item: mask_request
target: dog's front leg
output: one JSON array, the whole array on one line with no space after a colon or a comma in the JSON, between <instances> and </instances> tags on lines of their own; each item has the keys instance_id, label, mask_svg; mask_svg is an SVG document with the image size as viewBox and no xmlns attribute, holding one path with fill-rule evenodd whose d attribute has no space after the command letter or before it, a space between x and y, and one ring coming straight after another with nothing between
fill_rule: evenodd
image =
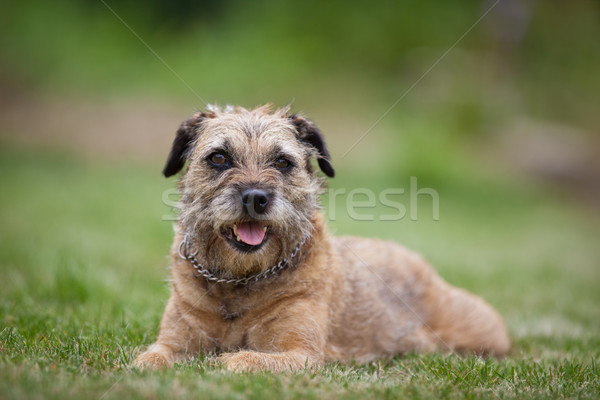
<instances>
[{"instance_id":1,"label":"dog's front leg","mask_svg":"<svg viewBox=\"0 0 600 400\"><path fill-rule=\"evenodd\" d=\"M270 371L274 372L295 371L320 365L323 361L326 336L327 309L325 304L306 303L287 306L273 311L273 318L266 318L267 323L250 329L248 333L248 345L241 351L222 354L219 359L227 369L238 372L259 371Z\"/></svg>"},{"instance_id":2,"label":"dog's front leg","mask_svg":"<svg viewBox=\"0 0 600 400\"><path fill-rule=\"evenodd\" d=\"M156 342L134 360L133 366L144 369L154 369L167 368L189 356L197 356L200 349L204 348L208 349L215 346L208 346L211 342L204 333L201 326L178 308L176 304L181 300L176 299L176 294L173 293L166 307L162 320L159 335Z\"/></svg>"},{"instance_id":3,"label":"dog's front leg","mask_svg":"<svg viewBox=\"0 0 600 400\"><path fill-rule=\"evenodd\" d=\"M256 351L241 351L233 353L224 353L218 358L229 370L237 372L268 371L275 372L296 371L318 365L322 362L322 357L320 357L300 349L301 350L297 350L273 353L269 353Z\"/></svg>"}]
</instances>

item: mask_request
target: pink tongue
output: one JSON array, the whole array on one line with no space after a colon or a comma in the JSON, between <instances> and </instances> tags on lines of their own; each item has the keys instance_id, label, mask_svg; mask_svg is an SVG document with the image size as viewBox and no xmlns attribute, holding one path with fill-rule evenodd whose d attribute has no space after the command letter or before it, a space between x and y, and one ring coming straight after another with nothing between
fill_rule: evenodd
<instances>
[{"instance_id":1,"label":"pink tongue","mask_svg":"<svg viewBox=\"0 0 600 400\"><path fill-rule=\"evenodd\" d=\"M256 245L261 244L265 236L265 232L262 223L255 221L250 222L244 222L237 225L237 233L240 238L240 240L249 245Z\"/></svg>"}]
</instances>

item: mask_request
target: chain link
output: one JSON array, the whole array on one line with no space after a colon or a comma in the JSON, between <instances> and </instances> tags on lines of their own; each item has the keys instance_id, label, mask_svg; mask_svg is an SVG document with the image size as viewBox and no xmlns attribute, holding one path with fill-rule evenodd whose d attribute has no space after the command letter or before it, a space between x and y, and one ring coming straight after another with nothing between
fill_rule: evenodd
<instances>
[{"instance_id":1,"label":"chain link","mask_svg":"<svg viewBox=\"0 0 600 400\"><path fill-rule=\"evenodd\" d=\"M245 285L253 281L258 281L262 279L266 279L270 274L275 275L288 266L289 266L289 261L293 260L308 239L308 235L294 248L289 257L281 260L276 264L260 273L236 279L227 279L216 276L203 266L196 258L198 251L197 249L193 254L188 254L188 244L187 235L185 235L178 248L179 257L184 260L189 261L197 272L202 276L208 280L216 283L220 283L238 285Z\"/></svg>"}]
</instances>

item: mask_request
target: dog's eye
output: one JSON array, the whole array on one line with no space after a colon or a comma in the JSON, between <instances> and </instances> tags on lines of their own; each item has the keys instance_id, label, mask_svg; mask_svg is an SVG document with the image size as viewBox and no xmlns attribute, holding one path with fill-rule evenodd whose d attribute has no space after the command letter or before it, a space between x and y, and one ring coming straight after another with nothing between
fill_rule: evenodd
<instances>
[{"instance_id":1,"label":"dog's eye","mask_svg":"<svg viewBox=\"0 0 600 400\"><path fill-rule=\"evenodd\" d=\"M213 152L208 158L209 162L214 166L219 167L225 167L229 166L230 162L228 158L224 153L220 152Z\"/></svg>"},{"instance_id":2,"label":"dog's eye","mask_svg":"<svg viewBox=\"0 0 600 400\"><path fill-rule=\"evenodd\" d=\"M289 169L291 166L291 164L287 159L283 158L279 158L273 164L276 169L283 171Z\"/></svg>"}]
</instances>

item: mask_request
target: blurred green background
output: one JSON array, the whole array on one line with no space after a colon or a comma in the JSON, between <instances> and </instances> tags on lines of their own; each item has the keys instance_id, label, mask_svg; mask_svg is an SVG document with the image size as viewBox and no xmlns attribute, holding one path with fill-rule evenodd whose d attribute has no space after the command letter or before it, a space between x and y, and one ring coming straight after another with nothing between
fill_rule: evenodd
<instances>
[{"instance_id":1,"label":"blurred green background","mask_svg":"<svg viewBox=\"0 0 600 400\"><path fill-rule=\"evenodd\" d=\"M598 204L598 137L600 93L600 6L597 1L549 2L519 0L442 2L438 1L376 1L371 4L349 1L316 2L268 1L152 1L142 6L134 1L113 2L61 0L54 2L34 1L5 3L0 14L0 73L2 138L9 141L68 146L80 152L152 160L165 154L174 128L183 118L210 103L252 106L269 102L279 105L291 104L295 110L311 116L327 135L337 168L355 168L369 174L381 167L391 174L429 176L442 186L461 163L470 171L472 164L489 169L496 163L557 181Z\"/></svg>"},{"instance_id":2,"label":"blurred green background","mask_svg":"<svg viewBox=\"0 0 600 400\"><path fill-rule=\"evenodd\" d=\"M152 342L168 291L163 279L172 230L162 195L175 184L159 175L178 123L208 103L254 106L268 102L285 105L312 118L326 135L338 176L328 183L333 190L368 188L376 193L387 188L410 188L410 176L418 177L419 188L434 188L440 195L440 221L433 220L430 198L421 196L418 220L380 221L378 216L391 211L380 206L363 212L375 214L375 222L354 221L345 210L345 195L323 201L332 232L394 239L424 254L447 280L485 297L505 315L515 346L511 357L599 357L600 301L600 77L600 2L591 0L561 1L314 1L118 1L32 0L25 2L4 2L0 7L0 171L2 186L0 205L1 330L3 362L21 364L90 366L96 369L124 366L137 346ZM85 336L105 338L106 349L119 348L113 357L70 358L58 350L50 355L42 340L52 334L62 342ZM16 351L9 333L31 345L29 352ZM409 194L396 198L409 208Z\"/></svg>"}]
</instances>

